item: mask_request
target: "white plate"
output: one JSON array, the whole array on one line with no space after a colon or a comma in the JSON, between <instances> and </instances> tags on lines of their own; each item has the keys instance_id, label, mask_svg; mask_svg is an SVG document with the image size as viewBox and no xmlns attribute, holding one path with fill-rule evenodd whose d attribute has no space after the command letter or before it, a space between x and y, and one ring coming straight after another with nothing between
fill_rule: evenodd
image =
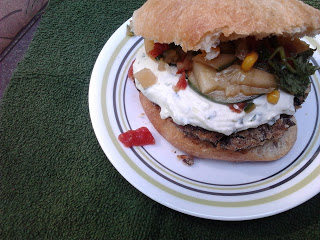
<instances>
[{"instance_id":1,"label":"white plate","mask_svg":"<svg viewBox=\"0 0 320 240\"><path fill-rule=\"evenodd\" d=\"M320 192L320 159L318 155L320 147L319 134L319 95L320 91L319 70L313 77L312 91L301 109L297 111L296 117L298 122L298 139L293 148L285 157L277 161L261 163L233 163L221 161L195 159L194 166L187 166L177 159L177 155L182 153L173 147L157 133L144 114L138 98L138 93L133 83L127 76L128 69L143 41L139 36L130 37L126 36L126 22L116 31L104 46L95 64L91 78L89 92L89 105L91 118L94 130L100 145L110 161L125 179L141 192L156 201L168 207L187 214L203 218L223 220L243 220L259 218L276 214L292 208L306 201ZM157 144L141 147L125 148L117 139L118 135L131 129L136 129L143 126L148 127L155 138ZM320 61L320 36L315 39L305 39L314 47L319 47L312 60L317 65Z\"/></svg>"}]
</instances>

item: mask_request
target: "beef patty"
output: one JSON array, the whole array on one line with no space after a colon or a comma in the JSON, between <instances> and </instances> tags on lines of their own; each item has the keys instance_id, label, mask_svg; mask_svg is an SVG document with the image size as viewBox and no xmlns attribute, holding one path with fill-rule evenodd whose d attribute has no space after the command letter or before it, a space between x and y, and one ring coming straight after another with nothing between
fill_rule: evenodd
<instances>
[{"instance_id":1,"label":"beef patty","mask_svg":"<svg viewBox=\"0 0 320 240\"><path fill-rule=\"evenodd\" d=\"M296 124L291 120L291 116L283 115L272 125L266 124L261 125L258 127L236 132L228 136L221 133L206 130L202 128L189 125L182 126L175 124L185 135L189 137L194 138L211 143L214 147L218 147L235 151L247 149L263 145L267 142L272 140L276 140L280 138L285 132L288 128Z\"/></svg>"}]
</instances>

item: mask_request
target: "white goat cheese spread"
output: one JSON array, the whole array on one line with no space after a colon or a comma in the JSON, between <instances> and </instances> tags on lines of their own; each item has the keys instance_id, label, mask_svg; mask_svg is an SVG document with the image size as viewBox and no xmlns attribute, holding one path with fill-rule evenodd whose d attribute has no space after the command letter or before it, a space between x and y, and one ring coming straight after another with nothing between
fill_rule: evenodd
<instances>
[{"instance_id":1,"label":"white goat cheese spread","mask_svg":"<svg viewBox=\"0 0 320 240\"><path fill-rule=\"evenodd\" d=\"M257 127L263 124L267 123L271 125L280 118L281 114L293 115L295 113L294 102L294 96L280 90L280 98L277 104L272 104L267 101L266 95L262 95L252 100L256 108L249 113L242 112L238 113L231 111L228 105L213 102L201 96L188 86L185 90L174 91L173 88L178 81L181 74L176 74L177 70L176 66L170 66L166 63L166 71L158 71L158 63L147 56L143 45L137 53L136 59L133 65L133 72L136 73L145 68L150 69L157 78L157 82L149 87L145 88L135 79L136 86L148 99L161 107L160 116L163 120L169 117L178 125L185 125L189 124L195 126L201 127L207 130L221 133L229 135L235 132Z\"/></svg>"}]
</instances>

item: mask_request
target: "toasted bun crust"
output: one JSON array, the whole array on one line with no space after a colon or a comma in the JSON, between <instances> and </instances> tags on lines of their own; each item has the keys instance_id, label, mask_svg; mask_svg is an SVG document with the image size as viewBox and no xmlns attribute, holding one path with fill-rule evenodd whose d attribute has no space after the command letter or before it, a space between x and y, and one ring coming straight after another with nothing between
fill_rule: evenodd
<instances>
[{"instance_id":1,"label":"toasted bun crust","mask_svg":"<svg viewBox=\"0 0 320 240\"><path fill-rule=\"evenodd\" d=\"M150 101L140 92L139 94L140 101L145 112L150 121L160 134L171 144L182 151L192 156L201 158L216 159L236 162L253 161L270 161L278 159L286 155L293 146L296 140L297 132L297 127L293 126L288 129L282 138L280 138L276 143L271 141L262 146L247 150L234 152L229 150L214 147L210 144L202 141L185 136L183 132L169 119L161 119L159 107L158 107Z\"/></svg>"},{"instance_id":2,"label":"toasted bun crust","mask_svg":"<svg viewBox=\"0 0 320 240\"><path fill-rule=\"evenodd\" d=\"M250 36L254 36L258 39L273 35L280 35L296 37L309 36L313 36L320 33L320 11L298 0L203 0L199 1L189 0L148 0L142 7L134 12L131 25L135 34L154 41L162 43L174 43L181 46L185 50L191 50L208 49L212 46L218 45L219 41L227 41Z\"/></svg>"}]
</instances>

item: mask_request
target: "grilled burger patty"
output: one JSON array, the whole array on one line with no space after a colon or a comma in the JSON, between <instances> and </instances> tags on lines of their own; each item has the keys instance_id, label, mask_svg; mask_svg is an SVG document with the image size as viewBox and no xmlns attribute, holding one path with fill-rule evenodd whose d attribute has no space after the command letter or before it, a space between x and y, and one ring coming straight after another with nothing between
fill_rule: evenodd
<instances>
[{"instance_id":1,"label":"grilled burger patty","mask_svg":"<svg viewBox=\"0 0 320 240\"><path fill-rule=\"evenodd\" d=\"M186 136L204 141L211 143L214 147L218 147L229 150L234 151L253 148L254 147L260 146L271 140L276 140L280 138L287 131L289 127L293 126L296 124L291 120L291 116L283 115L272 125L266 124L258 126L260 127L245 130L231 134L232 135L227 136L221 133L214 132L206 130L202 128L189 125L182 126L176 125Z\"/></svg>"}]
</instances>

